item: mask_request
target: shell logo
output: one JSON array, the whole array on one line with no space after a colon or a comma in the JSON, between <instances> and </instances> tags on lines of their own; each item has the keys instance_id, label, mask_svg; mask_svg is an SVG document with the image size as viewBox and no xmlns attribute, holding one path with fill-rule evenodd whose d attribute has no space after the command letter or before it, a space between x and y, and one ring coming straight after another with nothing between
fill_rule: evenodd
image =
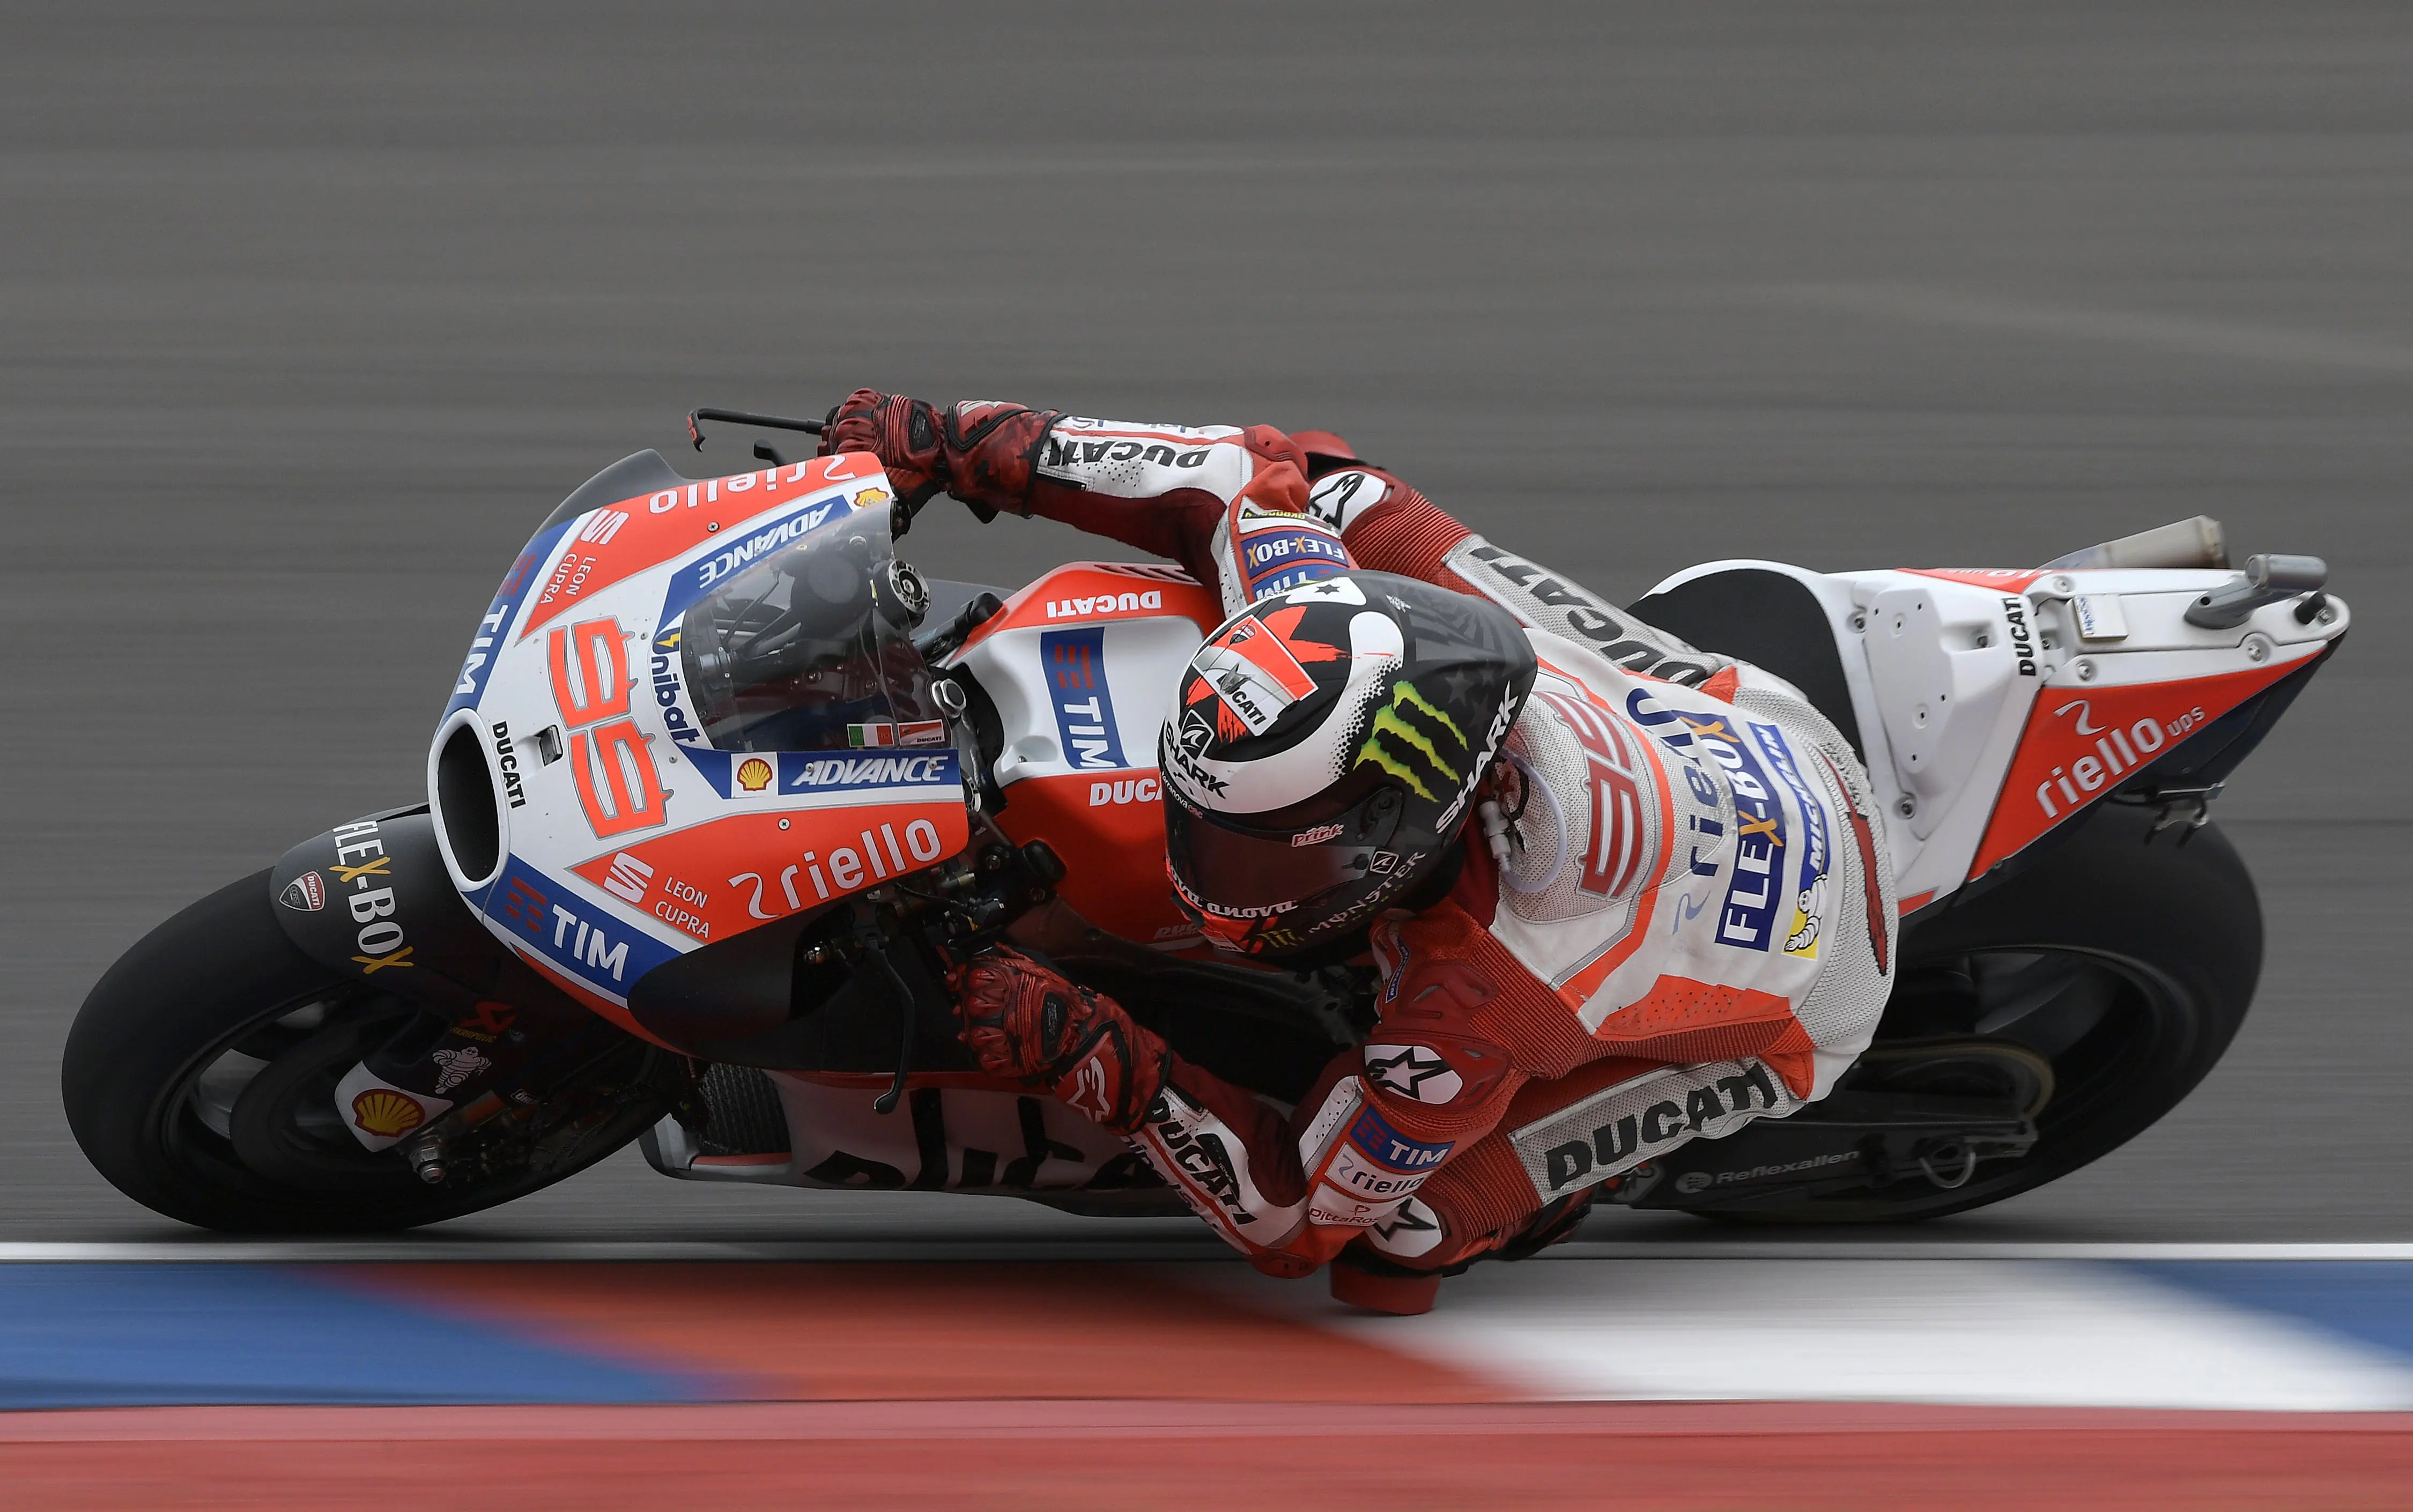
<instances>
[{"instance_id":1,"label":"shell logo","mask_svg":"<svg viewBox=\"0 0 2413 1512\"><path fill-rule=\"evenodd\" d=\"M872 508L889 502L892 497L887 491L877 487L871 487L858 492L852 496L850 501L852 508L858 510Z\"/></svg>"},{"instance_id":2,"label":"shell logo","mask_svg":"<svg viewBox=\"0 0 2413 1512\"><path fill-rule=\"evenodd\" d=\"M759 758L750 758L739 765L735 779L741 790L749 793L761 793L768 787L773 779L774 770L769 763Z\"/></svg>"},{"instance_id":3,"label":"shell logo","mask_svg":"<svg viewBox=\"0 0 2413 1512\"><path fill-rule=\"evenodd\" d=\"M426 1112L417 1101L398 1091L383 1088L371 1088L356 1095L351 1104L356 1125L370 1134L390 1137L407 1133L425 1121Z\"/></svg>"}]
</instances>

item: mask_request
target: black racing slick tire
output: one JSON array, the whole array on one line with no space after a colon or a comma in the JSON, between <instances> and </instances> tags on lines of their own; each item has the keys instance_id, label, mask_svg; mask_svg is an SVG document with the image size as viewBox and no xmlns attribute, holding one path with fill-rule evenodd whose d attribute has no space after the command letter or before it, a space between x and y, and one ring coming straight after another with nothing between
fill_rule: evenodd
<instances>
[{"instance_id":1,"label":"black racing slick tire","mask_svg":"<svg viewBox=\"0 0 2413 1512\"><path fill-rule=\"evenodd\" d=\"M397 1148L372 1154L353 1142L328 1100L335 1078L417 1012L415 1006L309 958L289 941L274 916L269 872L259 872L192 904L131 947L93 987L67 1035L61 1083L68 1125L87 1159L117 1190L157 1213L198 1226L232 1232L317 1234L392 1231L440 1221L503 1203L568 1177L634 1139L661 1113L637 1097L613 1114L585 1120L537 1159L489 1176L429 1186L410 1172ZM632 1085L643 1080L644 1047L633 1039L609 1070Z\"/></svg>"},{"instance_id":2,"label":"black racing slick tire","mask_svg":"<svg viewBox=\"0 0 2413 1512\"><path fill-rule=\"evenodd\" d=\"M1976 1164L1964 1181L1947 1188L1913 1171L1885 1185L1703 1214L1740 1223L1870 1223L1923 1220L1984 1207L2049 1183L2115 1150L2174 1108L2215 1065L2240 1030L2258 981L2264 939L2258 897L2245 865L2217 827L2155 829L2154 809L2105 804L2069 837L2012 878L1910 925L1900 941L1901 971L1871 1054L1840 1085L1879 1090L1932 1049L1948 1079L1951 1045L2006 1046L2050 1063L2050 1094L2033 1115L2038 1138L2024 1154ZM1904 1090L1947 1090L1904 1082Z\"/></svg>"}]
</instances>

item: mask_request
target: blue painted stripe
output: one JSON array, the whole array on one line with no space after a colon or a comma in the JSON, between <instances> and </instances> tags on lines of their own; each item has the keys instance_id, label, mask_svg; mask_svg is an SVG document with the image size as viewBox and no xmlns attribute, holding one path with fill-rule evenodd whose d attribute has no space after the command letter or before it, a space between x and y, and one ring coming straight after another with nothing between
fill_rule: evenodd
<instances>
[{"instance_id":1,"label":"blue painted stripe","mask_svg":"<svg viewBox=\"0 0 2413 1512\"><path fill-rule=\"evenodd\" d=\"M2133 1268L2156 1280L2237 1306L2283 1316L2413 1357L2413 1262L2177 1262L2136 1264Z\"/></svg>"},{"instance_id":2,"label":"blue painted stripe","mask_svg":"<svg viewBox=\"0 0 2413 1512\"><path fill-rule=\"evenodd\" d=\"M205 1403L340 1403L382 1404L692 1401L723 1399L732 1392L709 1376L667 1371L516 1338L466 1320L317 1282L301 1271L257 1266L34 1264L0 1267L0 1409Z\"/></svg>"}]
</instances>

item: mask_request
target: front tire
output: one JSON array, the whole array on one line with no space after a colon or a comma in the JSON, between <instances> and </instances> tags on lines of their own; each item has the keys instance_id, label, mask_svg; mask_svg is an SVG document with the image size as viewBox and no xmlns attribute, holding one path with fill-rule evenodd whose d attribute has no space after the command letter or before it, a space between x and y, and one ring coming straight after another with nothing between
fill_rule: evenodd
<instances>
[{"instance_id":1,"label":"front tire","mask_svg":"<svg viewBox=\"0 0 2413 1512\"><path fill-rule=\"evenodd\" d=\"M666 1110L659 1099L637 1092L570 1127L535 1157L496 1174L430 1187L414 1177L396 1149L370 1153L350 1137L330 1100L334 1080L419 1010L410 1002L303 956L276 923L266 870L204 897L154 930L119 959L92 989L71 1028L62 1063L62 1090L69 1127L87 1158L115 1188L154 1211L201 1227L237 1232L317 1234L392 1231L441 1221L503 1203L574 1174L633 1139ZM641 1090L648 1073L646 1048L633 1038L606 1056L600 1075Z\"/></svg>"}]
</instances>

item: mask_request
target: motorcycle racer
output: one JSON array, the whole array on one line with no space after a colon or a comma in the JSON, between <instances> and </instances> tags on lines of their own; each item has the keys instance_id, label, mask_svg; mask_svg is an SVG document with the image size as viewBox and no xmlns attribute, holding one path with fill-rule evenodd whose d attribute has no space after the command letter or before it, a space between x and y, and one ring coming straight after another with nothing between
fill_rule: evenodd
<instances>
[{"instance_id":1,"label":"motorcycle racer","mask_svg":"<svg viewBox=\"0 0 2413 1512\"><path fill-rule=\"evenodd\" d=\"M1890 987L1896 898L1866 773L1843 735L1782 678L1677 642L1482 540L1404 482L1323 433L1111 422L987 401L936 408L865 389L835 410L822 449L876 452L909 505L946 491L982 514L1040 514L1174 559L1220 592L1229 620L1194 655L1161 743L1170 876L1181 905L1220 948L1295 967L1370 954L1381 973L1378 1026L1288 1111L1189 1063L1111 1001L1009 949L973 958L955 973L965 1042L990 1073L1026 1079L1133 1142L1210 1225L1266 1273L1300 1276L1331 1260L1336 1297L1395 1312L1429 1308L1439 1275L1490 1252L1522 1253L1564 1235L1595 1195L1685 1142L1791 1113L1825 1095L1868 1044Z\"/></svg>"}]
</instances>

